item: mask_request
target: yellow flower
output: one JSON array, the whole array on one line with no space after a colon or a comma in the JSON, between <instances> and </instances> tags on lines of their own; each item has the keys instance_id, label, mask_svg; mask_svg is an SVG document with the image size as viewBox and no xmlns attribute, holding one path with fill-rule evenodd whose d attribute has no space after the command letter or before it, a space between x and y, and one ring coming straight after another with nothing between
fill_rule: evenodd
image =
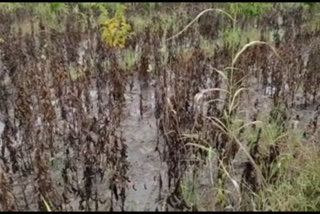
<instances>
[{"instance_id":1,"label":"yellow flower","mask_svg":"<svg viewBox=\"0 0 320 214\"><path fill-rule=\"evenodd\" d=\"M119 46L120 48L124 48L125 46L126 41L130 38L130 33L131 27L128 23L127 25L123 12L120 10L118 10L115 16L111 19L109 19L104 22L104 26L102 28L102 36L105 41L109 46L114 47Z\"/></svg>"}]
</instances>

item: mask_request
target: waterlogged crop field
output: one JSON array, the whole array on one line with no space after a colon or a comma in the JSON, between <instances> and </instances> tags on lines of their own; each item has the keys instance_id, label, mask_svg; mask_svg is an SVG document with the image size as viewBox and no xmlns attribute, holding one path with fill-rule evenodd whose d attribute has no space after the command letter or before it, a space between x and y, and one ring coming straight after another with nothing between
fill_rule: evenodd
<instances>
[{"instance_id":1,"label":"waterlogged crop field","mask_svg":"<svg viewBox=\"0 0 320 214\"><path fill-rule=\"evenodd\" d=\"M5 211L168 211L320 211L320 128L319 124L320 106L320 5L316 3L0 3L0 210Z\"/></svg>"}]
</instances>

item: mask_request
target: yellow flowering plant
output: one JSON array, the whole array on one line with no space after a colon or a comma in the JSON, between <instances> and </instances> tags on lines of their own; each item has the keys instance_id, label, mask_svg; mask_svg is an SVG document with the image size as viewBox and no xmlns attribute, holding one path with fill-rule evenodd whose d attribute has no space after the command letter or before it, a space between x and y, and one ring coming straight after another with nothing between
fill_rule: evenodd
<instances>
[{"instance_id":1,"label":"yellow flowering plant","mask_svg":"<svg viewBox=\"0 0 320 214\"><path fill-rule=\"evenodd\" d=\"M117 47L124 48L125 46L126 41L131 37L131 28L130 24L127 23L124 13L126 8L122 5L118 5L116 13L114 17L110 19L107 18L103 23L102 30L102 35L103 39L109 46L113 47Z\"/></svg>"}]
</instances>

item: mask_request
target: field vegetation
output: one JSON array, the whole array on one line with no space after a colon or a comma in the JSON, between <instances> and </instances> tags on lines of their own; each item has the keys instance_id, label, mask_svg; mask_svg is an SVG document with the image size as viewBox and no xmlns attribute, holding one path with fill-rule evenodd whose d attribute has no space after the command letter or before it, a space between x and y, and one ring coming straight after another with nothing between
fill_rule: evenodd
<instances>
[{"instance_id":1,"label":"field vegetation","mask_svg":"<svg viewBox=\"0 0 320 214\"><path fill-rule=\"evenodd\" d=\"M169 211L320 211L320 66L319 62L320 48L320 3L0 3L0 211Z\"/></svg>"}]
</instances>

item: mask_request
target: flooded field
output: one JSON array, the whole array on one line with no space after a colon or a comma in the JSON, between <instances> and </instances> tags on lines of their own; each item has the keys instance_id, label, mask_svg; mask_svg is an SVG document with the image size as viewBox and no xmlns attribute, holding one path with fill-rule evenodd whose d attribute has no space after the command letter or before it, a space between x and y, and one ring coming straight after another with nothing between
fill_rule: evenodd
<instances>
[{"instance_id":1,"label":"flooded field","mask_svg":"<svg viewBox=\"0 0 320 214\"><path fill-rule=\"evenodd\" d=\"M53 20L59 20L59 25L23 7L9 12L8 5L0 7L1 26L0 35L0 183L0 198L1 210L40 211L185 211L310 210L320 209L319 196L316 190L320 185L319 155L320 75L318 57L320 52L319 25L311 18L317 16L318 10L293 4L286 7L281 3L265 7L268 12L252 17L247 16L246 10L237 13L228 9L230 4L174 3L170 11L166 3L156 4L148 9L142 9L141 5L133 3L122 4L116 3L105 6L115 18L106 21L105 33L98 21L104 11L94 3L75 7L76 3L62 3L66 9L54 13ZM117 19L121 20L120 30L128 25L131 33L122 47L122 34L117 45L110 45L112 21L116 23ZM299 199L289 197L294 190L302 192ZM126 5L126 14L121 5ZM117 44L114 37L111 44ZM141 12L134 12L138 7Z\"/></svg>"}]
</instances>

